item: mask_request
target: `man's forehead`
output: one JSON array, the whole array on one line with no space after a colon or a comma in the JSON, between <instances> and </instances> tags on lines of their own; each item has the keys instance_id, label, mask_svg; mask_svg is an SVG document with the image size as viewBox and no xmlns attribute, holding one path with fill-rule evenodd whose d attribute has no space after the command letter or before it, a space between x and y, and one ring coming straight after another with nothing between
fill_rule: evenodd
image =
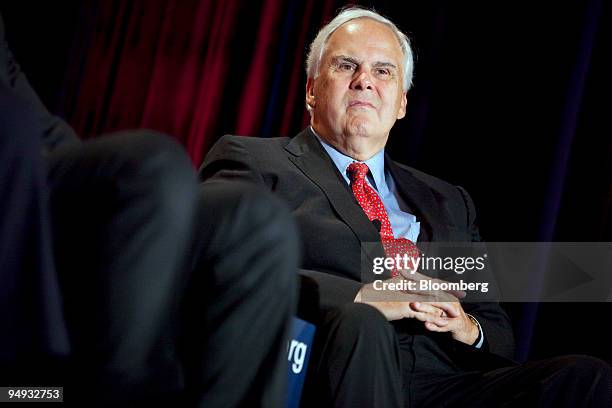
<instances>
[{"instance_id":1,"label":"man's forehead","mask_svg":"<svg viewBox=\"0 0 612 408\"><path fill-rule=\"evenodd\" d=\"M347 22L343 24L328 37L324 52L329 56L336 57L339 55L347 55L356 56L365 52L372 51L385 59L399 59L400 61L384 61L387 62L401 62L402 56L402 50L396 35L391 28L387 25L369 18L359 18Z\"/></svg>"}]
</instances>

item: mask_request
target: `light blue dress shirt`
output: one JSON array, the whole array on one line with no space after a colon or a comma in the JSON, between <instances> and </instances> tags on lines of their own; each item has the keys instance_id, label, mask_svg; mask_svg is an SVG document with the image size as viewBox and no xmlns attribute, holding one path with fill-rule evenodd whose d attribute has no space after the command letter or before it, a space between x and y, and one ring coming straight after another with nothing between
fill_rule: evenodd
<instances>
[{"instance_id":1,"label":"light blue dress shirt","mask_svg":"<svg viewBox=\"0 0 612 408\"><path fill-rule=\"evenodd\" d=\"M370 171L367 176L366 181L378 194L387 212L393 232L395 238L407 238L416 244L420 230L420 222L416 222L416 217L408 212L403 210L406 206L397 190L392 176L385 167L384 159L385 161L384 148L372 157L365 161ZM350 185L350 180L348 176L348 166L356 160L343 154L319 137L311 126L311 129L329 156L340 172L346 182ZM477 323L480 334L480 341L474 347L481 348L484 341L484 334L478 321L474 319Z\"/></svg>"},{"instance_id":2,"label":"light blue dress shirt","mask_svg":"<svg viewBox=\"0 0 612 408\"><path fill-rule=\"evenodd\" d=\"M370 170L368 175L366 181L378 194L387 212L393 232L395 238L406 238L416 243L420 230L420 222L416 222L416 217L408 212L401 209L406 207L396 188L395 184L391 175L385 168L384 148L365 162ZM327 143L317 135L318 139L344 178L346 183L350 185L350 181L347 170L349 165L356 160L343 154Z\"/></svg>"}]
</instances>

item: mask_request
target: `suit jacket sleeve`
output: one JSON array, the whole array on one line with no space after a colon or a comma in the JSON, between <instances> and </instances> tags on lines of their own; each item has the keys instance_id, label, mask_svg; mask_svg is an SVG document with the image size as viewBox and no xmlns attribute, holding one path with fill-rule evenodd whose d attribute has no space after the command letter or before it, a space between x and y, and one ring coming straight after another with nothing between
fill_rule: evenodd
<instances>
[{"instance_id":1,"label":"suit jacket sleeve","mask_svg":"<svg viewBox=\"0 0 612 408\"><path fill-rule=\"evenodd\" d=\"M463 303L465 312L471 314L477 319L481 326L483 331L485 340L481 349L487 351L512 359L514 356L514 341L512 327L508 316L498 303ZM467 225L469 234L473 242L478 242L482 241L477 225L475 207L471 198L467 192L461 187L457 187L462 197L465 204Z\"/></svg>"},{"instance_id":2,"label":"suit jacket sleeve","mask_svg":"<svg viewBox=\"0 0 612 408\"><path fill-rule=\"evenodd\" d=\"M59 118L50 114L44 106L38 96L30 85L26 77L20 68L8 46L5 36L4 23L0 15L0 91L5 92L11 92L17 97L25 101L34 113L37 123L35 124L40 130L44 146L49 151L62 144L67 143L75 143L79 140L71 127Z\"/></svg>"},{"instance_id":3,"label":"suit jacket sleeve","mask_svg":"<svg viewBox=\"0 0 612 408\"><path fill-rule=\"evenodd\" d=\"M238 181L247 182L259 185L268 190L273 191L274 180L267 177L261 169L257 159L251 154L238 137L224 136L209 151L199 171L200 180L204 182L229 181ZM352 302L361 287L359 282L329 273L314 270L300 269L301 291L299 310L300 316L311 321L316 321L320 313L342 304Z\"/></svg>"}]
</instances>

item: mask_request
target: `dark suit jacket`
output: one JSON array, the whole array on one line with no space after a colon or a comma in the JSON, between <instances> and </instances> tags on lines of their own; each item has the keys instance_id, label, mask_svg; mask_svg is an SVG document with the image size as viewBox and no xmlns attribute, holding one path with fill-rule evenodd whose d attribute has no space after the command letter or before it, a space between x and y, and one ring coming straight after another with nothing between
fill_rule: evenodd
<instances>
[{"instance_id":1,"label":"dark suit jacket","mask_svg":"<svg viewBox=\"0 0 612 408\"><path fill-rule=\"evenodd\" d=\"M62 299L51 253L50 218L48 211L46 163L40 157L43 149L50 150L62 143L74 143L77 139L71 128L58 118L51 115L45 108L21 71L11 52L5 39L4 24L0 15L0 95L3 105L0 111L0 167L0 194L7 194L1 196L0 251L0 364L12 363L13 367L0 366L0 378L7 378L9 382L19 382L21 378L37 378L33 372L41 373L48 369L46 357L65 357L69 351L68 336L62 310ZM33 140L26 137L28 133L34 135ZM33 365L36 360L36 370L32 369Z\"/></svg>"},{"instance_id":2,"label":"dark suit jacket","mask_svg":"<svg viewBox=\"0 0 612 408\"><path fill-rule=\"evenodd\" d=\"M294 138L253 138L227 135L221 138L209 152L200 170L201 180L225 180L248 181L263 186L286 200L300 227L304 254L301 273L309 287L313 289L321 311L352 301L363 283L361 276L361 253L362 243L380 242L379 233L356 201L349 187L309 127ZM475 209L469 195L462 189L419 171L397 163L386 157L385 162L396 183L399 193L421 223L420 241L440 242L479 241L480 237L475 221ZM484 331L486 340L483 349L508 358L512 358L514 343L508 318L497 303L466 303L463 308L478 319ZM419 340L440 347L470 351L475 349L455 341L447 342L446 337L416 329L416 325L409 325ZM382 245L377 245L368 256L384 256Z\"/></svg>"},{"instance_id":3,"label":"dark suit jacket","mask_svg":"<svg viewBox=\"0 0 612 408\"><path fill-rule=\"evenodd\" d=\"M33 90L12 53L5 38L4 23L0 14L0 86L3 92L9 91L22 100L27 103L32 113L35 123L31 123L35 128L39 129L44 147L48 151L52 150L60 145L68 143L78 143L78 139L72 128L59 118L49 113L42 103L34 90Z\"/></svg>"}]
</instances>

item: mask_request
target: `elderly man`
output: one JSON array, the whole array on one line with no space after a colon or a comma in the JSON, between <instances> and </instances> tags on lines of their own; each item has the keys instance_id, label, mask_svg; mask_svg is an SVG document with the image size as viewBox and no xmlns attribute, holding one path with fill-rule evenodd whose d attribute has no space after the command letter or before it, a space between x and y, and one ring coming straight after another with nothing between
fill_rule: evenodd
<instances>
[{"instance_id":1,"label":"elderly man","mask_svg":"<svg viewBox=\"0 0 612 408\"><path fill-rule=\"evenodd\" d=\"M371 11L352 7L343 11L319 32L311 46L307 64L306 104L311 114L311 126L293 138L260 139L225 136L212 148L199 173L204 180L245 180L267 187L287 202L299 224L304 247L301 304L316 303L316 313L311 317L318 325L306 392L307 406L374 407L462 405L477 406L535 403L554 405L589 403L602 404L609 401L610 369L605 363L585 357L569 357L520 365L510 360L513 354L512 332L507 316L496 303L459 303L456 293L438 293L445 301L427 303L398 299L374 301L368 296L373 284L362 278L362 248L375 242L374 255L388 253L390 241L410 254L418 256L417 242L479 241L474 206L468 194L461 188L392 161L384 151L392 125L406 113L406 94L411 82L413 63L409 42L391 21Z\"/></svg>"}]
</instances>

